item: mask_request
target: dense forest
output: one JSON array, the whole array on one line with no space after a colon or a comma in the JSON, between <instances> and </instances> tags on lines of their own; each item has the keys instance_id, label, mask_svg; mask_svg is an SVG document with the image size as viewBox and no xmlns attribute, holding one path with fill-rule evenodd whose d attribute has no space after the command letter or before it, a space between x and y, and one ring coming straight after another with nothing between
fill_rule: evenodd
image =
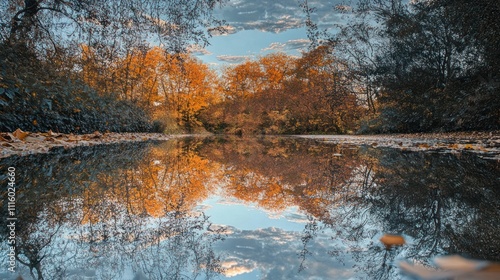
<instances>
[{"instance_id":1,"label":"dense forest","mask_svg":"<svg viewBox=\"0 0 500 280\"><path fill-rule=\"evenodd\" d=\"M340 13L351 19L335 31L322 31L312 16L315 10L305 0L302 4L311 47L299 57L276 53L226 67L220 71L213 70L189 53L189 47L207 45L212 31L224 32L224 22L214 17L213 10L223 4L224 0L162 1L66 1L8 0L0 5L0 131L24 130L87 133L94 131L188 133L209 132L239 134L375 133L480 130L495 130L500 128L500 2L493 0L436 0L432 1L362 0L355 7L338 5L331 13Z\"/></svg>"}]
</instances>

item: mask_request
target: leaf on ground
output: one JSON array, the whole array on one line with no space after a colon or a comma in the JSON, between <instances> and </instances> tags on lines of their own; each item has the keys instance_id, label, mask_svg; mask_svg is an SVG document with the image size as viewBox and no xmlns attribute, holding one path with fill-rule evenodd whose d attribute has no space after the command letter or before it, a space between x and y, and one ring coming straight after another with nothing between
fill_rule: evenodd
<instances>
[{"instance_id":1,"label":"leaf on ground","mask_svg":"<svg viewBox=\"0 0 500 280\"><path fill-rule=\"evenodd\" d=\"M0 141L7 142L11 140L7 140L9 139L5 138L3 134L1 135L0 136Z\"/></svg>"},{"instance_id":2,"label":"leaf on ground","mask_svg":"<svg viewBox=\"0 0 500 280\"><path fill-rule=\"evenodd\" d=\"M17 130L12 133L13 136L20 140L23 140L29 135L31 134L29 132L25 132L18 128Z\"/></svg>"},{"instance_id":3,"label":"leaf on ground","mask_svg":"<svg viewBox=\"0 0 500 280\"><path fill-rule=\"evenodd\" d=\"M449 143L448 148L453 149L458 149L459 148L458 144L454 143L455 144L450 144Z\"/></svg>"},{"instance_id":4,"label":"leaf on ground","mask_svg":"<svg viewBox=\"0 0 500 280\"><path fill-rule=\"evenodd\" d=\"M29 136L25 138L25 141L28 142L40 142L45 140L46 138L43 136Z\"/></svg>"},{"instance_id":5,"label":"leaf on ground","mask_svg":"<svg viewBox=\"0 0 500 280\"><path fill-rule=\"evenodd\" d=\"M464 147L465 150L470 150L474 149L474 146L471 144L465 144Z\"/></svg>"},{"instance_id":6,"label":"leaf on ground","mask_svg":"<svg viewBox=\"0 0 500 280\"><path fill-rule=\"evenodd\" d=\"M45 136L56 137L61 137L62 135L63 134L52 132L54 131L50 130L46 133L45 132Z\"/></svg>"},{"instance_id":7,"label":"leaf on ground","mask_svg":"<svg viewBox=\"0 0 500 280\"><path fill-rule=\"evenodd\" d=\"M95 131L92 136L92 138L101 138L102 136L102 135L99 131Z\"/></svg>"},{"instance_id":8,"label":"leaf on ground","mask_svg":"<svg viewBox=\"0 0 500 280\"><path fill-rule=\"evenodd\" d=\"M384 244L386 248L390 248L394 246L400 246L405 244L406 243L404 238L402 236L398 235L384 234L380 239L380 241Z\"/></svg>"},{"instance_id":9,"label":"leaf on ground","mask_svg":"<svg viewBox=\"0 0 500 280\"><path fill-rule=\"evenodd\" d=\"M426 149L430 148L430 145L427 143L421 143L417 145L419 148L423 148Z\"/></svg>"},{"instance_id":10,"label":"leaf on ground","mask_svg":"<svg viewBox=\"0 0 500 280\"><path fill-rule=\"evenodd\" d=\"M74 136L75 135L70 135L65 139L62 141L71 142L75 142L80 140L79 138Z\"/></svg>"}]
</instances>

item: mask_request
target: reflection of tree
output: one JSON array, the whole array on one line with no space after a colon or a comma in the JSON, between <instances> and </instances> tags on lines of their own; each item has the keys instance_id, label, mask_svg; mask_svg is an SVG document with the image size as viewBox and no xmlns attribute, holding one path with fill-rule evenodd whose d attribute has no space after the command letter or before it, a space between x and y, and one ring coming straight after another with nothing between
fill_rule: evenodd
<instances>
[{"instance_id":1,"label":"reflection of tree","mask_svg":"<svg viewBox=\"0 0 500 280\"><path fill-rule=\"evenodd\" d=\"M352 240L354 250L359 243L369 241L382 232L406 234L413 238L413 242L403 249L381 250L380 246L369 246L369 250L355 250L353 256L360 264L359 269L366 271L370 278L387 279L397 277L388 265L397 257L419 260L426 263L435 255L458 253L481 259L498 260L500 243L497 233L500 229L495 220L499 213L498 172L498 166L491 162L484 161L472 155L461 156L418 153L401 153L395 150L367 150L364 155L379 160L373 166L358 170L363 182L373 182L368 184L347 185L345 190L349 203L340 207L330 207L331 215L343 218L327 225L333 228L341 228L336 237ZM373 169L373 173L365 172Z\"/></svg>"},{"instance_id":2,"label":"reflection of tree","mask_svg":"<svg viewBox=\"0 0 500 280\"><path fill-rule=\"evenodd\" d=\"M370 279L392 279L398 277L392 262L398 258L415 259L425 263L438 254L463 253L475 258L498 260L500 244L498 219L500 203L498 163L480 159L471 154L456 155L402 152L395 150L320 144L306 140L267 137L258 139L190 138L166 142L159 145L122 145L76 149L58 154L5 159L0 164L1 175L8 166L18 166L18 199L24 203L18 205L18 257L32 272L34 278L67 276L88 263L95 268L100 278L119 277L125 268L144 273L151 279L210 277L221 270L221 262L211 247L221 236L204 215L189 212L221 186L224 194L275 212L295 206L311 218L302 233L302 244L294 244L292 255L302 261L300 268L315 267L310 258L320 232L331 233L333 248L329 253L332 259L350 265ZM409 245L387 250L376 239L383 233L405 234L411 237ZM6 225L1 224L2 236L7 236ZM327 254L327 247L323 246L322 254ZM7 206L2 202L4 214Z\"/></svg>"},{"instance_id":3,"label":"reflection of tree","mask_svg":"<svg viewBox=\"0 0 500 280\"><path fill-rule=\"evenodd\" d=\"M18 199L17 256L19 263L24 264L35 279L58 279L85 272L83 268L91 267L99 279L122 278L126 267L133 272L145 273L149 279L192 279L203 275L208 278L221 271L218 257L212 250L212 244L221 238L220 232L211 228L207 218L199 214L190 214L189 210L194 206L197 200L206 196L210 185L204 182L211 176L202 176L202 173L217 174L208 170L207 162L194 155L192 148L197 142L188 143L170 142L161 147L144 144L114 145L102 147L80 148L56 154L4 159L0 164L2 172L10 166L17 166ZM7 237L6 226L2 225L2 235ZM8 207L4 204L2 208L5 214Z\"/></svg>"},{"instance_id":4,"label":"reflection of tree","mask_svg":"<svg viewBox=\"0 0 500 280\"><path fill-rule=\"evenodd\" d=\"M496 234L500 231L496 220L500 213L498 185L498 165L467 154L457 155L401 152L397 150L383 150L364 147L358 151L334 145L322 145L312 142L278 138L264 138L259 140L239 139L209 143L200 153L205 157L223 164L229 181L226 194L271 210L280 210L290 206L296 206L319 221L322 229L332 229L334 239L343 241L345 247L331 252L332 257L351 253L358 270L365 272L368 278L386 279L397 278L397 273L392 264L396 258L411 258L427 263L432 257L441 254L463 253L475 258L498 260L500 240ZM386 250L376 240L383 232L405 234L411 237L413 241L405 247ZM305 263L308 255L308 242L314 238L318 229L315 220L305 227L302 240L305 246L298 253ZM216 150L211 144L218 145Z\"/></svg>"},{"instance_id":5,"label":"reflection of tree","mask_svg":"<svg viewBox=\"0 0 500 280\"><path fill-rule=\"evenodd\" d=\"M376 179L384 183L373 193L389 203L375 207L378 217L385 217L388 232L405 232L415 238L415 247L424 252L412 252L411 257L427 257L446 252L457 253L466 253L475 258L484 259L499 260L500 237L494 233L499 231L500 227L495 221L500 211L500 193L497 186L500 182L498 165L494 162L489 162L478 158L473 155L464 154L459 159L454 155L444 155L417 153L400 154L393 151L386 151L383 156ZM482 253L478 250L456 251L472 243L481 248ZM487 235L491 238L481 240L476 238Z\"/></svg>"}]
</instances>

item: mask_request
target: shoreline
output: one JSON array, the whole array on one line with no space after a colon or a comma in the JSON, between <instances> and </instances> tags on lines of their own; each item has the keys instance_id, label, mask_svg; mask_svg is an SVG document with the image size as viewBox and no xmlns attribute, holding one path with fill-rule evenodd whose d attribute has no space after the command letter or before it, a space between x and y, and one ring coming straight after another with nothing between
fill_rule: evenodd
<instances>
[{"instance_id":1,"label":"shoreline","mask_svg":"<svg viewBox=\"0 0 500 280\"><path fill-rule=\"evenodd\" d=\"M460 132L438 133L392 134L354 135L279 135L277 136L305 138L327 143L346 145L369 145L373 147L380 147L395 148L410 151L423 151L454 152L469 151L474 152L487 159L500 160L500 131L493 131L489 132ZM153 140L165 141L171 139L191 135L175 135L156 133L118 133L110 132L102 133L97 131L91 134L84 134L80 135L49 132L41 133L24 132L18 129L14 132L0 132L0 159L16 155L24 156L32 154L45 153L56 147L61 147L68 149L80 146L87 146L118 143L123 142L137 142Z\"/></svg>"},{"instance_id":2,"label":"shoreline","mask_svg":"<svg viewBox=\"0 0 500 280\"><path fill-rule=\"evenodd\" d=\"M17 130L11 133L4 132L0 133L0 159L17 155L24 156L41 153L48 153L54 148L61 147L68 149L80 146L88 146L129 142L137 142L155 140L163 141L172 139L181 136L177 135L170 135L158 133L115 133L107 132L105 133L95 132L91 134L80 134L82 135L71 134L55 133L51 131L44 133L33 133Z\"/></svg>"},{"instance_id":3,"label":"shoreline","mask_svg":"<svg viewBox=\"0 0 500 280\"><path fill-rule=\"evenodd\" d=\"M384 134L362 135L294 135L294 137L312 139L321 142L342 145L367 145L373 147L379 147L399 149L405 151L413 151L411 152L425 151L443 153L457 153L465 151L475 153L482 158L500 161L500 131L481 132L475 131L472 132L425 133L405 134Z\"/></svg>"}]
</instances>

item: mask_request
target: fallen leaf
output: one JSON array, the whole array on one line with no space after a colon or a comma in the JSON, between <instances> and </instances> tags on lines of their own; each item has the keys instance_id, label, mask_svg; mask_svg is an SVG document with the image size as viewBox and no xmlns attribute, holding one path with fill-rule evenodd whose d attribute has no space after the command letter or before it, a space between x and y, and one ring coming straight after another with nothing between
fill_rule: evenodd
<instances>
[{"instance_id":1,"label":"fallen leaf","mask_svg":"<svg viewBox=\"0 0 500 280\"><path fill-rule=\"evenodd\" d=\"M69 136L67 139L63 139L67 142L75 142L81 140L79 139L78 138L73 136Z\"/></svg>"},{"instance_id":2,"label":"fallen leaf","mask_svg":"<svg viewBox=\"0 0 500 280\"><path fill-rule=\"evenodd\" d=\"M453 149L458 149L459 148L458 144L455 143L453 144L448 145L448 148Z\"/></svg>"},{"instance_id":3,"label":"fallen leaf","mask_svg":"<svg viewBox=\"0 0 500 280\"><path fill-rule=\"evenodd\" d=\"M12 133L13 136L20 140L24 140L30 133L29 132L25 132L18 128L17 130Z\"/></svg>"},{"instance_id":4,"label":"fallen leaf","mask_svg":"<svg viewBox=\"0 0 500 280\"><path fill-rule=\"evenodd\" d=\"M52 137L56 137L63 136L59 133L55 133L51 130L50 130L45 134L48 136Z\"/></svg>"},{"instance_id":5,"label":"fallen leaf","mask_svg":"<svg viewBox=\"0 0 500 280\"><path fill-rule=\"evenodd\" d=\"M427 143L421 143L417 145L419 146L417 147L421 148L425 148L426 149L430 148L430 145Z\"/></svg>"},{"instance_id":6,"label":"fallen leaf","mask_svg":"<svg viewBox=\"0 0 500 280\"><path fill-rule=\"evenodd\" d=\"M404 238L402 236L398 235L384 234L380 239L380 240L385 246L388 249L394 246L400 246L405 244L406 243Z\"/></svg>"},{"instance_id":7,"label":"fallen leaf","mask_svg":"<svg viewBox=\"0 0 500 280\"><path fill-rule=\"evenodd\" d=\"M471 144L465 144L464 147L465 150L470 150L474 149L473 145Z\"/></svg>"},{"instance_id":8,"label":"fallen leaf","mask_svg":"<svg viewBox=\"0 0 500 280\"><path fill-rule=\"evenodd\" d=\"M84 139L94 139L101 138L102 136L102 134L98 131L96 131L92 134L83 136L86 138Z\"/></svg>"},{"instance_id":9,"label":"fallen leaf","mask_svg":"<svg viewBox=\"0 0 500 280\"><path fill-rule=\"evenodd\" d=\"M411 264L405 261L403 261L398 263L399 268L401 269L404 274L410 275L417 279L430 279L434 280L443 279L449 279L456 276L460 274L456 272L450 271L442 271L432 270L426 267L421 264L415 263L417 264Z\"/></svg>"},{"instance_id":10,"label":"fallen leaf","mask_svg":"<svg viewBox=\"0 0 500 280\"><path fill-rule=\"evenodd\" d=\"M45 139L45 137L43 136L29 136L25 138L25 141L28 142L37 142L44 141Z\"/></svg>"}]
</instances>

